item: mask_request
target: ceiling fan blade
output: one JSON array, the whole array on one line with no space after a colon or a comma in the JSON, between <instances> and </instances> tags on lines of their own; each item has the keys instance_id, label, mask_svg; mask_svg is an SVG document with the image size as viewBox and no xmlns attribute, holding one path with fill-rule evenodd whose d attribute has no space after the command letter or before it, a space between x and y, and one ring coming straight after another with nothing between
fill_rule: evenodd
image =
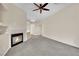
<instances>
[{"instance_id":1,"label":"ceiling fan blade","mask_svg":"<svg viewBox=\"0 0 79 59\"><path fill-rule=\"evenodd\" d=\"M40 10L38 9L34 9L33 11Z\"/></svg>"},{"instance_id":2,"label":"ceiling fan blade","mask_svg":"<svg viewBox=\"0 0 79 59\"><path fill-rule=\"evenodd\" d=\"M42 9L40 9L40 15L42 13Z\"/></svg>"},{"instance_id":3,"label":"ceiling fan blade","mask_svg":"<svg viewBox=\"0 0 79 59\"><path fill-rule=\"evenodd\" d=\"M46 6L47 5L49 4L47 3L45 3L42 7L42 8Z\"/></svg>"},{"instance_id":4,"label":"ceiling fan blade","mask_svg":"<svg viewBox=\"0 0 79 59\"><path fill-rule=\"evenodd\" d=\"M42 8L44 9L43 10L48 11L50 10L46 8Z\"/></svg>"},{"instance_id":5,"label":"ceiling fan blade","mask_svg":"<svg viewBox=\"0 0 79 59\"><path fill-rule=\"evenodd\" d=\"M41 7L35 3L32 3L38 7Z\"/></svg>"}]
</instances>

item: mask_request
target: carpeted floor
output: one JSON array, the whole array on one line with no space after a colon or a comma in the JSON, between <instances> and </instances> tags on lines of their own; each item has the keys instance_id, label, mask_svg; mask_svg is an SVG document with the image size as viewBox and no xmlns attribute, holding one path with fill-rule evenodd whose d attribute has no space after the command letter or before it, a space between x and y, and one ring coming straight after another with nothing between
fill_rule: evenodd
<instances>
[{"instance_id":1,"label":"carpeted floor","mask_svg":"<svg viewBox=\"0 0 79 59\"><path fill-rule=\"evenodd\" d=\"M53 40L40 36L36 37L32 37L34 38L28 40L25 42L13 47L9 50L5 56L79 56L79 49L65 44L58 42L54 40Z\"/></svg>"}]
</instances>

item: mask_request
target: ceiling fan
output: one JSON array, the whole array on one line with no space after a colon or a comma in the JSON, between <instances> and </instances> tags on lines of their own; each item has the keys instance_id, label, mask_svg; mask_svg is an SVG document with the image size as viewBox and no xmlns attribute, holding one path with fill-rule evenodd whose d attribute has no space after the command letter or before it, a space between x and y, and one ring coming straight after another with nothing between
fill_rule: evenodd
<instances>
[{"instance_id":1,"label":"ceiling fan","mask_svg":"<svg viewBox=\"0 0 79 59\"><path fill-rule=\"evenodd\" d=\"M40 3L39 5L35 3L33 4L39 8L37 9L32 10L35 11L40 10L40 14L41 14L43 10L48 11L50 10L46 8L45 8L48 4L49 3L42 4Z\"/></svg>"}]
</instances>

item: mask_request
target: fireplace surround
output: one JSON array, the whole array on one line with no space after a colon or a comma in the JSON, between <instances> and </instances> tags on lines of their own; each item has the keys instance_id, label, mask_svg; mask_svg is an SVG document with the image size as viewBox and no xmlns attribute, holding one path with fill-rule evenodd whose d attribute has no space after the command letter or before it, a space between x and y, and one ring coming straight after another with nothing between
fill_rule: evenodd
<instances>
[{"instance_id":1,"label":"fireplace surround","mask_svg":"<svg viewBox=\"0 0 79 59\"><path fill-rule=\"evenodd\" d=\"M14 34L11 34L11 47L12 47L23 42L23 33L18 33Z\"/></svg>"}]
</instances>

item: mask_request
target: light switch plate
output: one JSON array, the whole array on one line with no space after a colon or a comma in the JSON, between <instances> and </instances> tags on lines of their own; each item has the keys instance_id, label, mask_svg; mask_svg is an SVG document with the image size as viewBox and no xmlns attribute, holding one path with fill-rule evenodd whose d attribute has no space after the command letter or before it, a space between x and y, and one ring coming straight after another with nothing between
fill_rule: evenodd
<instances>
[{"instance_id":1,"label":"light switch plate","mask_svg":"<svg viewBox=\"0 0 79 59\"><path fill-rule=\"evenodd\" d=\"M0 35L5 33L7 29L7 26L4 25L0 23Z\"/></svg>"}]
</instances>

